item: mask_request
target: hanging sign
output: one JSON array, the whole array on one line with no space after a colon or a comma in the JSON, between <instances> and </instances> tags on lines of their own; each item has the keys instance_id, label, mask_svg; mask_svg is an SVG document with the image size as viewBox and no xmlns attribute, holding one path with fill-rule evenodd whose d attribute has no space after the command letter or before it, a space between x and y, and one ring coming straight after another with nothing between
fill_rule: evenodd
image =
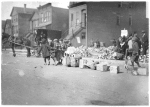
<instances>
[{"instance_id":1,"label":"hanging sign","mask_svg":"<svg viewBox=\"0 0 150 107\"><path fill-rule=\"evenodd\" d=\"M128 29L127 31L124 27L124 30L121 30L121 37L125 36L126 38L128 35Z\"/></svg>"},{"instance_id":2,"label":"hanging sign","mask_svg":"<svg viewBox=\"0 0 150 107\"><path fill-rule=\"evenodd\" d=\"M81 37L76 37L77 41L77 43L81 43L80 38Z\"/></svg>"}]
</instances>

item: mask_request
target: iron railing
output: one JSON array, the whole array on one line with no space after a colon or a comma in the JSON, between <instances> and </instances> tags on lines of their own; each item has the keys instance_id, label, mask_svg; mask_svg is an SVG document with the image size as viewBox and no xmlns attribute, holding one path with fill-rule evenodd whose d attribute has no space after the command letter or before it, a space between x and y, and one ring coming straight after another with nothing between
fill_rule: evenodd
<instances>
[{"instance_id":1,"label":"iron railing","mask_svg":"<svg viewBox=\"0 0 150 107\"><path fill-rule=\"evenodd\" d=\"M80 31L82 27L82 30L85 26L85 23L82 22L74 26L72 26L63 33L62 33L61 37L64 37L62 36L67 35L65 38L69 36L73 36L78 34L79 33L76 34L76 32ZM72 30L72 32L70 34L69 31L71 28ZM84 24L84 26L81 25ZM74 30L73 31L73 29L74 29Z\"/></svg>"}]
</instances>

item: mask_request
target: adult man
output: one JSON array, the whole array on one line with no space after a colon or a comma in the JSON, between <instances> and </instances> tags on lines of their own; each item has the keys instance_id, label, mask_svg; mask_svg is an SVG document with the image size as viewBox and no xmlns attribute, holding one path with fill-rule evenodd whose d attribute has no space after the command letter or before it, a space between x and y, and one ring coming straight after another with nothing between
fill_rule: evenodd
<instances>
[{"instance_id":1,"label":"adult man","mask_svg":"<svg viewBox=\"0 0 150 107\"><path fill-rule=\"evenodd\" d=\"M148 38L144 30L142 30L142 35L141 39L143 51L142 50L142 55L146 55L146 52L148 48Z\"/></svg>"},{"instance_id":2,"label":"adult man","mask_svg":"<svg viewBox=\"0 0 150 107\"><path fill-rule=\"evenodd\" d=\"M141 43L140 39L137 34L137 32L134 32L133 37L135 37L137 41L139 47L139 51L141 48Z\"/></svg>"},{"instance_id":3,"label":"adult man","mask_svg":"<svg viewBox=\"0 0 150 107\"><path fill-rule=\"evenodd\" d=\"M35 30L34 34L35 40L35 42L39 47L40 43L40 38L37 34L37 30Z\"/></svg>"},{"instance_id":4,"label":"adult man","mask_svg":"<svg viewBox=\"0 0 150 107\"><path fill-rule=\"evenodd\" d=\"M26 47L27 51L27 57L30 57L31 55L30 49L31 43L31 41L27 38L23 38L24 42L24 45L28 47Z\"/></svg>"}]
</instances>

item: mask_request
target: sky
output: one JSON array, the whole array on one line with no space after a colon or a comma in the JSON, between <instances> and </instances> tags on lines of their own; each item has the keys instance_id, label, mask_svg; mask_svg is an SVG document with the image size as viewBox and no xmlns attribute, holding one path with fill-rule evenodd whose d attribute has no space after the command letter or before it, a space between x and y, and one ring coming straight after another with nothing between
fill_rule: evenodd
<instances>
[{"instance_id":1,"label":"sky","mask_svg":"<svg viewBox=\"0 0 150 107\"><path fill-rule=\"evenodd\" d=\"M64 8L68 8L69 2L70 1L58 1L54 2L54 1L51 2L50 0L48 1L39 2L41 1L35 1L29 0L31 1L23 1L25 2L21 1L2 1L1 4L1 20L11 19L10 14L12 10L13 7L24 7L24 4L26 4L26 7L29 8L36 8L40 5L43 5L47 3L52 3L52 6Z\"/></svg>"}]
</instances>

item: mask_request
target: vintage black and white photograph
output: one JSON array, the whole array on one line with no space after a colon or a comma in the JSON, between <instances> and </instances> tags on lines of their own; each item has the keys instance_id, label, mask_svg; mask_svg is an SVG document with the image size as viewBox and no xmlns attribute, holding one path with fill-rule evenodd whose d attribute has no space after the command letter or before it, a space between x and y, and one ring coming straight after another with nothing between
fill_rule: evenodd
<instances>
[{"instance_id":1,"label":"vintage black and white photograph","mask_svg":"<svg viewBox=\"0 0 150 107\"><path fill-rule=\"evenodd\" d=\"M76 105L91 106L95 105L102 106L149 106L149 18L148 1L60 1L27 1L23 1L1 1L1 62L1 105L59 105Z\"/></svg>"}]
</instances>

